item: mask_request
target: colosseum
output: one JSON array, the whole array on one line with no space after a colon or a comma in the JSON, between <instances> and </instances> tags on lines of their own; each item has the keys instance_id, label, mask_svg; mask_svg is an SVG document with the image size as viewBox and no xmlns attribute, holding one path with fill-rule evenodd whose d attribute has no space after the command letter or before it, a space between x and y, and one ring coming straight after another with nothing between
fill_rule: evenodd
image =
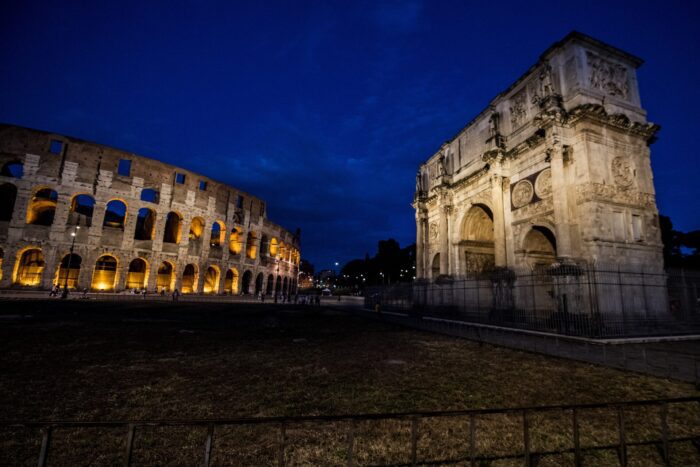
<instances>
[{"instance_id":1,"label":"colosseum","mask_svg":"<svg viewBox=\"0 0 700 467\"><path fill-rule=\"evenodd\" d=\"M293 234L268 220L264 201L232 187L195 173L138 155L70 137L9 125L0 125L0 259L1 267L0 288L48 289L54 284L98 292L117 292L136 289L148 291L238 295L255 293L289 295L296 291L300 256L300 233Z\"/></svg>"}]
</instances>

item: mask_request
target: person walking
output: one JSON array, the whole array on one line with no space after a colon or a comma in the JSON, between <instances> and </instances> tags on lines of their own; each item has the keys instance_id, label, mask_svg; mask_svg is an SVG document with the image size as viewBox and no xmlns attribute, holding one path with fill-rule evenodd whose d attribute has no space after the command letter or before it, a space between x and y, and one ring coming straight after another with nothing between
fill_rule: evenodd
<instances>
[{"instance_id":1,"label":"person walking","mask_svg":"<svg viewBox=\"0 0 700 467\"><path fill-rule=\"evenodd\" d=\"M176 287L176 289L174 289L172 296L173 298L173 302L178 302L179 296L179 291Z\"/></svg>"}]
</instances>

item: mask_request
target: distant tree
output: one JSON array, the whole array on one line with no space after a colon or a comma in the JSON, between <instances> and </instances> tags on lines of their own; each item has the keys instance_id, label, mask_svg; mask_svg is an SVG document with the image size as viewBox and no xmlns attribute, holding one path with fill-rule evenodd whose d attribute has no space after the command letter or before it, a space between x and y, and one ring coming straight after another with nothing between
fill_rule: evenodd
<instances>
[{"instance_id":1,"label":"distant tree","mask_svg":"<svg viewBox=\"0 0 700 467\"><path fill-rule=\"evenodd\" d=\"M668 216L659 215L659 223L663 248L664 264L666 268L679 268L700 269L700 230L697 230L685 233L674 229L672 221Z\"/></svg>"},{"instance_id":2,"label":"distant tree","mask_svg":"<svg viewBox=\"0 0 700 467\"><path fill-rule=\"evenodd\" d=\"M364 259L354 259L344 265L338 279L340 285L360 289L367 285L389 284L399 282L411 282L415 274L415 244L402 248L396 240L392 239L378 241L377 254L373 258L366 254Z\"/></svg>"}]
</instances>

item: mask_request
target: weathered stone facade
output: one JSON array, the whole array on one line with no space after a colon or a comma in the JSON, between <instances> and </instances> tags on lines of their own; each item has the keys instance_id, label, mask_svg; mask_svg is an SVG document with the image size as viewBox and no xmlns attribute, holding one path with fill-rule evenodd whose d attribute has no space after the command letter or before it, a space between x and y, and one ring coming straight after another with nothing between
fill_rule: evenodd
<instances>
[{"instance_id":1,"label":"weathered stone facade","mask_svg":"<svg viewBox=\"0 0 700 467\"><path fill-rule=\"evenodd\" d=\"M203 176L145 157L65 136L0 124L0 252L2 259L1 287L29 287L48 288L57 283L62 286L68 277L70 287L109 291L137 289L232 294L256 292L290 294L296 290L300 252L299 233L294 234L267 220L264 201ZM68 257L72 243L75 256Z\"/></svg>"},{"instance_id":2,"label":"weathered stone facade","mask_svg":"<svg viewBox=\"0 0 700 467\"><path fill-rule=\"evenodd\" d=\"M550 47L530 69L422 165L416 177L417 276L424 279L445 276L463 276L497 267L536 268L564 261L619 265L659 270L663 268L662 249L650 160L649 144L653 142L658 126L648 122L640 101L635 71L643 62L634 56L575 31Z\"/></svg>"}]
</instances>

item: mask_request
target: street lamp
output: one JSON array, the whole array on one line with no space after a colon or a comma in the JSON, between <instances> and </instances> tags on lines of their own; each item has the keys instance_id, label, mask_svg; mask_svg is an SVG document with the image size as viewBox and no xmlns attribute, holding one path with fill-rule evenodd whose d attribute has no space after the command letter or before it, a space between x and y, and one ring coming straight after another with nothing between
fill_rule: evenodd
<instances>
[{"instance_id":1,"label":"street lamp","mask_svg":"<svg viewBox=\"0 0 700 467\"><path fill-rule=\"evenodd\" d=\"M71 246L69 251L69 255L66 273L65 275L64 286L61 297L62 299L66 299L68 296L68 275L69 277L74 248L75 240L77 232L80 228L80 226L76 225L74 230L71 234L72 239Z\"/></svg>"}]
</instances>

